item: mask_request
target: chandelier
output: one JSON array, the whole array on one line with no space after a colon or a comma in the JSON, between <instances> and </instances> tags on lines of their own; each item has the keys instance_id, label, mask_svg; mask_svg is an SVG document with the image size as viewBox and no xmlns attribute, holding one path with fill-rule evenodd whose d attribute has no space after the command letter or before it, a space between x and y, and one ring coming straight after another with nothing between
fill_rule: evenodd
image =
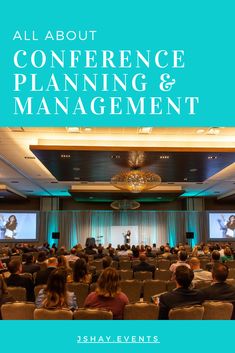
<instances>
[{"instance_id":1,"label":"chandelier","mask_svg":"<svg viewBox=\"0 0 235 353\"><path fill-rule=\"evenodd\" d=\"M114 209L119 210L132 210L136 209L140 207L140 203L134 200L129 200L126 199L122 200L116 200L111 203L111 207Z\"/></svg>"},{"instance_id":2,"label":"chandelier","mask_svg":"<svg viewBox=\"0 0 235 353\"><path fill-rule=\"evenodd\" d=\"M119 173L112 177L111 182L112 185L119 189L128 191L134 193L139 193L143 191L151 189L155 187L161 183L161 179L160 176L147 170L142 170L138 168L137 168L126 171L122 171Z\"/></svg>"}]
</instances>

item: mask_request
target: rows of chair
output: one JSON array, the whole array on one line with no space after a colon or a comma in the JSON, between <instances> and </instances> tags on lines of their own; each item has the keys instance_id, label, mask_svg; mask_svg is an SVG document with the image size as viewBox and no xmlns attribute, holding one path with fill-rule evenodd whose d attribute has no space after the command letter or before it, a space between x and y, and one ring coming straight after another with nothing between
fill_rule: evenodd
<instances>
[{"instance_id":1,"label":"rows of chair","mask_svg":"<svg viewBox=\"0 0 235 353\"><path fill-rule=\"evenodd\" d=\"M36 309L34 303L20 302L11 303L3 304L1 308L2 320L113 320L113 312L99 309L79 309L73 312L66 309ZM169 320L230 320L233 312L233 304L226 302L205 301L202 305L197 305L186 307L180 307L169 310ZM144 303L126 304L124 311L124 320L158 320L159 307L154 304Z\"/></svg>"}]
</instances>

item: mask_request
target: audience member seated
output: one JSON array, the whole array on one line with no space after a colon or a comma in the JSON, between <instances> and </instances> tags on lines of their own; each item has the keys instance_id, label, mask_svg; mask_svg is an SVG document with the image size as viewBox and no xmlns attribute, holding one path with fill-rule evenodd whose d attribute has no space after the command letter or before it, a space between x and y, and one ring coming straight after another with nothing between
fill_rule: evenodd
<instances>
[{"instance_id":1,"label":"audience member seated","mask_svg":"<svg viewBox=\"0 0 235 353\"><path fill-rule=\"evenodd\" d=\"M98 253L94 255L94 259L101 259L105 256L103 252L103 247L101 246L99 246L97 250L98 252Z\"/></svg>"},{"instance_id":2,"label":"audience member seated","mask_svg":"<svg viewBox=\"0 0 235 353\"><path fill-rule=\"evenodd\" d=\"M212 286L201 289L201 291L203 295L205 300L212 300L227 301L232 302L235 306L235 286L226 283L229 271L228 267L224 264L220 263L215 263L212 270L212 275L213 281ZM232 319L235 319L235 309L233 315Z\"/></svg>"},{"instance_id":3,"label":"audience member seated","mask_svg":"<svg viewBox=\"0 0 235 353\"><path fill-rule=\"evenodd\" d=\"M71 310L77 309L76 297L73 292L66 291L66 277L64 272L59 269L54 269L49 275L46 288L40 290L37 298L36 299L36 307L39 308L53 309L57 308L58 309L67 308Z\"/></svg>"},{"instance_id":4,"label":"audience member seated","mask_svg":"<svg viewBox=\"0 0 235 353\"><path fill-rule=\"evenodd\" d=\"M34 293L34 285L32 280L28 277L24 277L19 274L22 272L22 265L20 261L18 260L12 260L8 265L8 269L11 274L6 280L6 282L7 286L12 287L22 287L26 289L26 293L27 301L33 301L35 300Z\"/></svg>"},{"instance_id":5,"label":"audience member seated","mask_svg":"<svg viewBox=\"0 0 235 353\"><path fill-rule=\"evenodd\" d=\"M1 305L5 303L10 301L14 301L14 299L8 295L8 292L6 283L2 275L0 275L0 307L1 309ZM1 318L1 313L0 315L0 320Z\"/></svg>"},{"instance_id":6,"label":"audience member seated","mask_svg":"<svg viewBox=\"0 0 235 353\"><path fill-rule=\"evenodd\" d=\"M36 264L38 264L40 267L40 269L44 269L42 268L47 267L47 261L46 263L47 257L45 251L40 251L38 254L38 259L37 257Z\"/></svg>"},{"instance_id":7,"label":"audience member seated","mask_svg":"<svg viewBox=\"0 0 235 353\"><path fill-rule=\"evenodd\" d=\"M72 278L71 273L72 275L72 270L67 261L66 256L62 255L61 255L57 257L57 261L58 263L57 268L60 269L65 272L65 276L67 277L67 282L72 282Z\"/></svg>"},{"instance_id":8,"label":"audience member seated","mask_svg":"<svg viewBox=\"0 0 235 353\"><path fill-rule=\"evenodd\" d=\"M193 279L194 275L193 271L189 268L186 265L176 267L175 273L176 289L166 293L160 295L159 300L159 320L167 320L170 309L180 306L194 305L202 303L204 298L203 294L198 290L189 288Z\"/></svg>"},{"instance_id":9,"label":"audience member seated","mask_svg":"<svg viewBox=\"0 0 235 353\"><path fill-rule=\"evenodd\" d=\"M69 255L65 255L66 259L68 263L72 262L76 262L78 258L77 254L77 250L74 248L72 248Z\"/></svg>"},{"instance_id":10,"label":"audience member seated","mask_svg":"<svg viewBox=\"0 0 235 353\"><path fill-rule=\"evenodd\" d=\"M57 263L57 258L53 257L51 258L49 258L47 262L47 268L38 272L37 272L35 280L35 285L37 285L46 284L49 276L52 271L57 268L58 262Z\"/></svg>"},{"instance_id":11,"label":"audience member seated","mask_svg":"<svg viewBox=\"0 0 235 353\"><path fill-rule=\"evenodd\" d=\"M117 255L120 257L125 256L129 256L130 254L130 252L129 252L127 247L125 245L121 245L121 247L119 251L117 251Z\"/></svg>"},{"instance_id":12,"label":"audience member seated","mask_svg":"<svg viewBox=\"0 0 235 353\"><path fill-rule=\"evenodd\" d=\"M87 263L86 262L84 258L80 258L82 259L76 259L78 260L74 263L73 270L73 282L86 283L88 284L91 283L92 279L92 275L88 273Z\"/></svg>"},{"instance_id":13,"label":"audience member seated","mask_svg":"<svg viewBox=\"0 0 235 353\"><path fill-rule=\"evenodd\" d=\"M139 246L137 246L133 245L132 248L132 257L135 258L139 258Z\"/></svg>"},{"instance_id":14,"label":"audience member seated","mask_svg":"<svg viewBox=\"0 0 235 353\"><path fill-rule=\"evenodd\" d=\"M152 258L154 258L156 256L152 251L152 250L151 246L147 246L146 249L146 256Z\"/></svg>"},{"instance_id":15,"label":"audience member seated","mask_svg":"<svg viewBox=\"0 0 235 353\"><path fill-rule=\"evenodd\" d=\"M190 268L190 266L187 262L186 264L187 258L188 256L186 251L184 250L180 250L182 251L179 251L177 255L178 255L178 260L177 262L172 264L169 269L174 275L175 272L177 267L180 266L184 266Z\"/></svg>"},{"instance_id":16,"label":"audience member seated","mask_svg":"<svg viewBox=\"0 0 235 353\"><path fill-rule=\"evenodd\" d=\"M97 252L93 247L91 244L90 246L86 247L85 250L85 254L89 255L93 255L97 254Z\"/></svg>"},{"instance_id":17,"label":"audience member seated","mask_svg":"<svg viewBox=\"0 0 235 353\"><path fill-rule=\"evenodd\" d=\"M192 257L189 262L190 266L194 273L194 277L192 283L193 286L195 286L195 283L201 281L212 281L212 276L211 272L204 270L200 268L200 261L198 258L194 257Z\"/></svg>"},{"instance_id":18,"label":"audience member seated","mask_svg":"<svg viewBox=\"0 0 235 353\"><path fill-rule=\"evenodd\" d=\"M233 259L232 251L231 251L230 247L226 246L228 247L225 247L224 251L224 255L222 257L221 255L221 260L223 263L227 261L232 261Z\"/></svg>"},{"instance_id":19,"label":"audience member seated","mask_svg":"<svg viewBox=\"0 0 235 353\"><path fill-rule=\"evenodd\" d=\"M164 253L160 256L164 259L169 259L170 260L172 256L171 252L170 251L170 247L169 246L165 246L164 251Z\"/></svg>"},{"instance_id":20,"label":"audience member seated","mask_svg":"<svg viewBox=\"0 0 235 353\"><path fill-rule=\"evenodd\" d=\"M139 258L140 259L140 263L139 264L134 266L133 268L133 272L137 272L144 271L152 272L153 279L154 277L155 269L156 269L154 265L151 265L146 262L146 255L143 253L142 253Z\"/></svg>"},{"instance_id":21,"label":"audience member seated","mask_svg":"<svg viewBox=\"0 0 235 353\"><path fill-rule=\"evenodd\" d=\"M212 254L211 255L211 261L206 264L206 270L211 272L214 265L215 264L220 262L220 252L217 250L213 250Z\"/></svg>"},{"instance_id":22,"label":"audience member seated","mask_svg":"<svg viewBox=\"0 0 235 353\"><path fill-rule=\"evenodd\" d=\"M111 310L113 314L113 319L119 320L123 318L124 309L125 305L129 303L127 296L120 290L119 283L119 276L117 271L113 268L107 267L101 274L97 283L97 287L95 292L90 293L87 297L85 301L84 306L88 308L100 308L104 309Z\"/></svg>"},{"instance_id":23,"label":"audience member seated","mask_svg":"<svg viewBox=\"0 0 235 353\"><path fill-rule=\"evenodd\" d=\"M119 261L119 257L116 255L115 254L115 250L113 248L109 248L109 257L112 258L113 261Z\"/></svg>"},{"instance_id":24,"label":"audience member seated","mask_svg":"<svg viewBox=\"0 0 235 353\"><path fill-rule=\"evenodd\" d=\"M23 264L22 268L22 272L25 273L30 273L32 274L36 272L40 271L41 268L39 264L35 264L34 261L34 256L32 254L28 253L27 252L25 259L25 264Z\"/></svg>"}]
</instances>

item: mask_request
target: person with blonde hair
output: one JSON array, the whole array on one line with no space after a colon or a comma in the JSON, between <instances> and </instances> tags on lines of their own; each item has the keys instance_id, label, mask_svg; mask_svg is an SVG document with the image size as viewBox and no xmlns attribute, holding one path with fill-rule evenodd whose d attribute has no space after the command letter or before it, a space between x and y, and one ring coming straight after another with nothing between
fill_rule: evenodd
<instances>
[{"instance_id":1,"label":"person with blonde hair","mask_svg":"<svg viewBox=\"0 0 235 353\"><path fill-rule=\"evenodd\" d=\"M35 303L37 308L42 308L51 309L55 308L59 309L66 308L72 310L77 308L76 297L73 292L67 291L66 286L66 275L64 271L60 269L56 269L51 272L48 279L46 288L40 290L37 298Z\"/></svg>"},{"instance_id":2,"label":"person with blonde hair","mask_svg":"<svg viewBox=\"0 0 235 353\"><path fill-rule=\"evenodd\" d=\"M88 295L85 301L84 306L88 308L99 308L108 310L112 311L113 315L113 319L119 320L123 319L123 316L125 305L129 303L127 296L121 291L119 284L119 276L117 270L108 266L101 274L98 280L96 290Z\"/></svg>"}]
</instances>

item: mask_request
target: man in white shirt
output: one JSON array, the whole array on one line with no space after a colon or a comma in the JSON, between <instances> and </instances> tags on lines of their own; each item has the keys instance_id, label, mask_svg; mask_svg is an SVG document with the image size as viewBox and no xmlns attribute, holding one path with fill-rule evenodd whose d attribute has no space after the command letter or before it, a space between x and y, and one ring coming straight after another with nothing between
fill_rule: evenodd
<instances>
[{"instance_id":1,"label":"man in white shirt","mask_svg":"<svg viewBox=\"0 0 235 353\"><path fill-rule=\"evenodd\" d=\"M212 276L211 272L204 270L200 268L200 261L198 258L194 257L192 257L189 262L190 266L194 273L194 277L192 281L193 288L195 286L196 282L203 281L212 281Z\"/></svg>"}]
</instances>

